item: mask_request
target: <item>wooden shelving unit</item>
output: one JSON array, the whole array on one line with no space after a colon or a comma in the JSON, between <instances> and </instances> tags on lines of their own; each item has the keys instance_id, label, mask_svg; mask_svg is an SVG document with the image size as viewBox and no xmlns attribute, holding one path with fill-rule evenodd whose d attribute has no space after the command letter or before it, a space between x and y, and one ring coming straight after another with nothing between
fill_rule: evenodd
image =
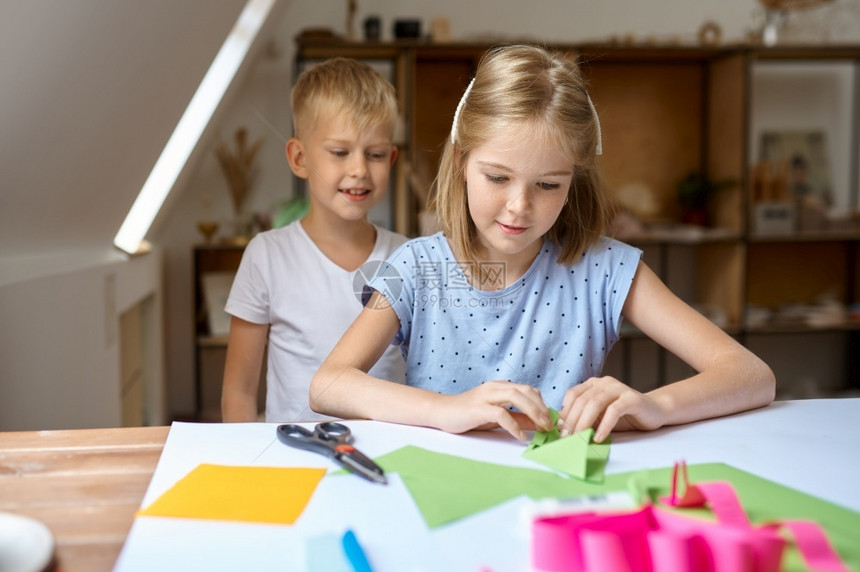
<instances>
[{"instance_id":1,"label":"wooden shelving unit","mask_svg":"<svg viewBox=\"0 0 860 572\"><path fill-rule=\"evenodd\" d=\"M590 94L600 114L605 152L598 160L605 183L612 192L632 184L649 189L659 209L654 218L679 221L676 184L691 172L701 173L713 180L732 180L735 184L720 190L709 208L713 227L703 232L653 232L625 239L643 249L646 261L689 303L717 308L726 318L724 329L746 344L751 336L781 336L785 328L747 325L746 315L750 304L774 309L790 303L808 303L826 291L845 307L860 303L860 230L758 236L753 227L752 168L755 110L769 105L755 89L760 66L825 66L834 62L854 70L851 88L854 104L846 110L820 108L819 115L840 114L827 120L846 123L851 131L847 167L843 192L849 209L860 209L860 116L860 46L766 48L759 46L732 45L713 47L600 45L591 43L550 46L579 58L588 79ZM336 56L389 60L395 63L395 82L407 132L399 163L423 164L434 170L459 99L488 44L457 43L443 44L404 40L390 43L298 42L297 62ZM860 388L859 358L860 326L849 321L826 327L793 325L791 332L813 338L825 331L845 341L840 364L826 364L840 371L842 386ZM417 235L420 204L404 176L400 176L393 194L396 230L411 236ZM617 369L629 372L639 369L628 361L636 358L628 348L613 353L626 355ZM658 383L671 381L673 373L664 356ZM633 333L624 338L635 344L649 342ZM763 355L773 366L779 355Z\"/></svg>"},{"instance_id":2,"label":"wooden shelving unit","mask_svg":"<svg viewBox=\"0 0 860 572\"><path fill-rule=\"evenodd\" d=\"M192 249L194 328L194 374L195 408L189 417L196 421L220 421L220 403L223 368L229 336L223 333L214 334L210 329L210 320L203 285L203 277L208 273L235 273L239 266L245 248L241 244L215 244L195 245ZM259 406L264 408L265 388L265 364L264 362L261 383Z\"/></svg>"}]
</instances>

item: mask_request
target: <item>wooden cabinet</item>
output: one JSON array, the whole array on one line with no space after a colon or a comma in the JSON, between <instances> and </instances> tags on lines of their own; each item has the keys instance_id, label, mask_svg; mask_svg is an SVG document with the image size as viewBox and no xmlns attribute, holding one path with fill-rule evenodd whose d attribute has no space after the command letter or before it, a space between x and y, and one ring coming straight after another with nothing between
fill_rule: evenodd
<instances>
[{"instance_id":1,"label":"wooden cabinet","mask_svg":"<svg viewBox=\"0 0 860 572\"><path fill-rule=\"evenodd\" d=\"M858 191L860 161L860 46L792 48L765 48L757 46L691 47L642 47L586 44L554 46L580 59L603 128L604 154L598 159L604 184L615 196L646 195L651 204L645 232L622 237L643 249L646 261L681 296L758 353L775 368L782 396L803 396L791 391L792 383L828 385L831 392L860 386L858 370L860 318L849 319L847 309L860 303ZM406 128L405 144L397 163L408 171L424 166L434 172L458 102L488 44L435 44L405 41L376 44L334 42L298 42L297 61L338 56L390 60L396 66L394 76ZM784 234L763 233L755 218L761 211L756 167L763 129L775 128L786 130L823 129L831 140L831 176L840 198L834 206L856 222L812 231L795 224ZM685 366L634 332L628 332L607 367L638 387L659 385L686 373ZM710 200L708 227L682 225L677 183L693 172L727 183ZM393 194L396 230L411 236L418 235L418 215L426 189L410 189L408 176L399 177ZM840 320L783 319L792 307L807 308L823 299L842 312ZM792 365L800 354L807 368L802 374ZM767 81L775 68L784 82Z\"/></svg>"},{"instance_id":2,"label":"wooden cabinet","mask_svg":"<svg viewBox=\"0 0 860 572\"><path fill-rule=\"evenodd\" d=\"M781 48L752 50L748 55L747 122L748 161L746 194L748 218L744 237L745 259L744 301L747 312L744 337L751 348L773 361L779 378L795 380L800 395L837 392L847 388L860 389L860 329L858 271L860 234L857 228L860 156L860 50L856 47L813 48ZM794 192L792 204L781 203L794 211L785 231L763 228L760 209L769 205L758 167L772 153L769 147L774 140L783 144L783 159L788 161L788 177L795 179L797 139L809 147L803 176L813 183L820 195ZM826 210L816 206L828 202Z\"/></svg>"},{"instance_id":3,"label":"wooden cabinet","mask_svg":"<svg viewBox=\"0 0 860 572\"><path fill-rule=\"evenodd\" d=\"M197 421L221 421L220 408L221 390L229 331L229 316L223 311L233 278L239 266L245 246L227 244L195 245L192 250L193 266L193 285L195 376L195 410L191 418ZM264 412L265 402L265 362L262 369L258 409Z\"/></svg>"}]
</instances>

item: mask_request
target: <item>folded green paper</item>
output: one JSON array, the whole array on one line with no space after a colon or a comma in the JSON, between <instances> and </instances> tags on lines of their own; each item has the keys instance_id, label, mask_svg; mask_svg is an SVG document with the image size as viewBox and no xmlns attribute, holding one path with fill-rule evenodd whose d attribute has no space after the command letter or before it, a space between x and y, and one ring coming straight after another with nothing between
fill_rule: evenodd
<instances>
[{"instance_id":1,"label":"folded green paper","mask_svg":"<svg viewBox=\"0 0 860 572\"><path fill-rule=\"evenodd\" d=\"M553 469L585 481L595 483L602 483L604 479L604 469L608 460L611 437L607 438L603 443L593 443L594 428L590 428L561 439L557 425L558 413L550 408L550 414L553 426L553 430L542 432L536 432L530 444L522 456Z\"/></svg>"}]
</instances>

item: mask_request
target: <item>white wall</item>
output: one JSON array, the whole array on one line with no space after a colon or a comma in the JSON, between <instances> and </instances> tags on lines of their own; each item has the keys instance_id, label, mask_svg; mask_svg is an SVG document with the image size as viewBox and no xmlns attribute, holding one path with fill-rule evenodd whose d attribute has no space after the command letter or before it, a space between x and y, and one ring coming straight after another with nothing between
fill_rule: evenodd
<instances>
[{"instance_id":1,"label":"white wall","mask_svg":"<svg viewBox=\"0 0 860 572\"><path fill-rule=\"evenodd\" d=\"M0 273L6 258L109 245L181 115L237 17L245 0L147 0L143 2L116 2L108 0L9 0L0 2L0 171L3 207L0 211Z\"/></svg>"},{"instance_id":2,"label":"white wall","mask_svg":"<svg viewBox=\"0 0 860 572\"><path fill-rule=\"evenodd\" d=\"M159 252L127 261L110 251L77 252L75 269L0 285L0 323L3 327L0 357L0 430L33 430L120 426L120 374L119 315L144 299L153 296L155 310L150 317L154 331L162 331L161 257ZM147 371L154 373L147 388L150 424L164 424L164 362L160 335L149 338Z\"/></svg>"},{"instance_id":3,"label":"white wall","mask_svg":"<svg viewBox=\"0 0 860 572\"><path fill-rule=\"evenodd\" d=\"M0 282L0 430L68 428L118 425L120 421L118 332L120 314L143 299L152 299L153 315L146 320L148 407L151 423L164 423L164 392L162 260L160 253L126 261L111 249L111 241L193 93L238 16L246 0L148 0L144 2L114 2L110 0L13 0L0 2Z\"/></svg>"}]
</instances>

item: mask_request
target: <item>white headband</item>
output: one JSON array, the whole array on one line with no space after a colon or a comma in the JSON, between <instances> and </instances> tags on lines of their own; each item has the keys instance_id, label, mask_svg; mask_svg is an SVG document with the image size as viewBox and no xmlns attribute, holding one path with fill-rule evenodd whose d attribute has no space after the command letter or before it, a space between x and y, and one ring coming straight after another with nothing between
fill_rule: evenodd
<instances>
[{"instance_id":1,"label":"white headband","mask_svg":"<svg viewBox=\"0 0 860 572\"><path fill-rule=\"evenodd\" d=\"M602 155L602 133L599 118L595 107L589 95L586 92L588 103L591 109L597 129L597 140L596 147L595 151L596 155Z\"/></svg>"},{"instance_id":2,"label":"white headband","mask_svg":"<svg viewBox=\"0 0 860 572\"><path fill-rule=\"evenodd\" d=\"M456 141L456 133L460 114L466 100L472 89L474 82L474 77L468 85L459 102L454 115L450 136L450 140L453 145ZM588 103L593 115L597 130L597 136L596 155L602 155L602 135L599 118L595 107L590 97L586 92Z\"/></svg>"},{"instance_id":3,"label":"white headband","mask_svg":"<svg viewBox=\"0 0 860 572\"><path fill-rule=\"evenodd\" d=\"M451 142L453 145L456 141L456 132L458 124L459 116L463 106L471 90L474 83L474 79L473 77L463 94L459 102L454 115L450 137Z\"/></svg>"}]
</instances>

